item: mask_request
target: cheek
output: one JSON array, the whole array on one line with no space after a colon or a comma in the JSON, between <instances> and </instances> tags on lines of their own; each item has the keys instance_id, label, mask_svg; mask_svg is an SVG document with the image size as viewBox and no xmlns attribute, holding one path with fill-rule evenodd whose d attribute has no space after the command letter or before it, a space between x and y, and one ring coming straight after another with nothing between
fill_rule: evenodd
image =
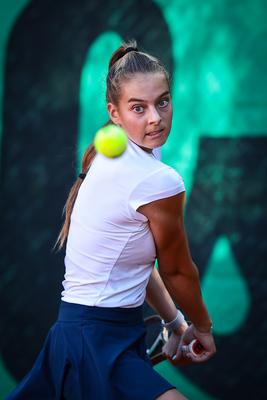
<instances>
[{"instance_id":1,"label":"cheek","mask_svg":"<svg viewBox=\"0 0 267 400\"><path fill-rule=\"evenodd\" d=\"M168 122L168 124L170 124L172 120L173 110L171 106L170 108L166 114L166 119Z\"/></svg>"},{"instance_id":2,"label":"cheek","mask_svg":"<svg viewBox=\"0 0 267 400\"><path fill-rule=\"evenodd\" d=\"M129 114L126 119L124 119L125 128L126 126L130 131L138 129L139 126L141 128L144 124L144 119L137 115Z\"/></svg>"}]
</instances>

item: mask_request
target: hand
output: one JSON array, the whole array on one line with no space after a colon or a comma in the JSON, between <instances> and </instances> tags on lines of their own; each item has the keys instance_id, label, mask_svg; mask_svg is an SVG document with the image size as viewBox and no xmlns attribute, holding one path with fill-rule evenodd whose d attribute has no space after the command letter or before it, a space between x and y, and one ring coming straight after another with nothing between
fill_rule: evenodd
<instances>
[{"instance_id":1,"label":"hand","mask_svg":"<svg viewBox=\"0 0 267 400\"><path fill-rule=\"evenodd\" d=\"M179 334L172 332L168 339L168 341L163 345L162 350L163 354L169 359L171 359L173 355L177 352L181 338L182 334Z\"/></svg>"},{"instance_id":2,"label":"hand","mask_svg":"<svg viewBox=\"0 0 267 400\"><path fill-rule=\"evenodd\" d=\"M173 356L175 356L181 340L183 333L187 330L188 326L186 322L182 323L184 324L181 324L178 330L172 332L167 342L163 345L162 350L163 353L170 362L174 365L187 365L192 363L193 362L189 358L185 358L182 354L179 359L175 357L173 360Z\"/></svg>"},{"instance_id":3,"label":"hand","mask_svg":"<svg viewBox=\"0 0 267 400\"><path fill-rule=\"evenodd\" d=\"M163 345L162 350L162 351L166 356L168 358L172 358L176 353L182 336L189 326L185 320L184 322L180 324L178 328L176 330L172 330L167 342Z\"/></svg>"},{"instance_id":4,"label":"hand","mask_svg":"<svg viewBox=\"0 0 267 400\"><path fill-rule=\"evenodd\" d=\"M179 343L178 349L176 353L176 357L179 361L183 356L181 349L182 345L187 345L195 339L198 339L204 348L204 351L200 355L196 356L190 353L185 356L190 360L197 363L204 362L211 358L216 352L216 348L213 336L211 332L206 333L198 331L196 327L192 323L188 328L183 334Z\"/></svg>"}]
</instances>

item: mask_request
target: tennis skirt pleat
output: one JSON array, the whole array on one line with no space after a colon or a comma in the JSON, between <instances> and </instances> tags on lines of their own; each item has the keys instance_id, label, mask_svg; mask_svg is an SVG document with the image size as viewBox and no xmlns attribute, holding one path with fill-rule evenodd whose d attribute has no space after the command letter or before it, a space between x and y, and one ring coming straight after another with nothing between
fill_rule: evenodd
<instances>
[{"instance_id":1,"label":"tennis skirt pleat","mask_svg":"<svg viewBox=\"0 0 267 400\"><path fill-rule=\"evenodd\" d=\"M58 319L49 331L42 349L38 356L32 369L5 400L144 400L150 400L155 399L166 391L173 388L169 383L154 370L146 352L145 338L146 330L143 320L143 310L142 306L134 308L113 308L88 306L70 303L62 301L60 306Z\"/></svg>"}]
</instances>

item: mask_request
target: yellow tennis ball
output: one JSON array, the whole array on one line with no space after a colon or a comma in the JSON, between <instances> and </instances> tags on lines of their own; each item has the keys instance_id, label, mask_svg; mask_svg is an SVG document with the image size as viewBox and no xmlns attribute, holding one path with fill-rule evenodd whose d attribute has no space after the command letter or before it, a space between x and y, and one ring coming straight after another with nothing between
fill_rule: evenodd
<instances>
[{"instance_id":1,"label":"yellow tennis ball","mask_svg":"<svg viewBox=\"0 0 267 400\"><path fill-rule=\"evenodd\" d=\"M128 139L125 131L121 128L115 125L110 124L98 130L95 136L94 144L96 151L100 153L109 158L114 158L120 156L126 150Z\"/></svg>"}]
</instances>

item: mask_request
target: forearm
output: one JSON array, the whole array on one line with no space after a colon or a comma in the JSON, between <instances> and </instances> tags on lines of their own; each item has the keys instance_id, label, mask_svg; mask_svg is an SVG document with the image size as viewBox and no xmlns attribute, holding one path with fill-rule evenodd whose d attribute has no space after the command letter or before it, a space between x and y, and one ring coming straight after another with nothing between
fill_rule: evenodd
<instances>
[{"instance_id":1,"label":"forearm","mask_svg":"<svg viewBox=\"0 0 267 400\"><path fill-rule=\"evenodd\" d=\"M147 217L149 221L149 225L152 232L156 247L157 256L159 263L159 271L167 290L172 298L181 308L186 315L192 322L196 328L205 332L210 331L211 321L203 301L200 288L199 276L198 271L191 257L183 219L185 196L185 191L176 195L155 201L140 207L137 210Z\"/></svg>"},{"instance_id":2,"label":"forearm","mask_svg":"<svg viewBox=\"0 0 267 400\"><path fill-rule=\"evenodd\" d=\"M199 279L198 271L195 265L191 264L188 273L179 273L172 275L161 275L164 283L167 289L171 296L174 300L181 308L186 315L195 326L195 327L201 331L209 331L211 326L211 320L202 298Z\"/></svg>"},{"instance_id":3,"label":"forearm","mask_svg":"<svg viewBox=\"0 0 267 400\"><path fill-rule=\"evenodd\" d=\"M149 305L161 316L161 318L167 322L171 321L175 319L177 315L177 310L175 305L170 295L165 286L157 269L153 268L150 278L149 282L146 289L146 300ZM181 332L188 326L185 322L181 327Z\"/></svg>"},{"instance_id":4,"label":"forearm","mask_svg":"<svg viewBox=\"0 0 267 400\"><path fill-rule=\"evenodd\" d=\"M154 267L151 274L146 290L146 301L163 319L168 321L173 320L176 316L177 310L176 312L176 307L162 280L156 268Z\"/></svg>"}]
</instances>

